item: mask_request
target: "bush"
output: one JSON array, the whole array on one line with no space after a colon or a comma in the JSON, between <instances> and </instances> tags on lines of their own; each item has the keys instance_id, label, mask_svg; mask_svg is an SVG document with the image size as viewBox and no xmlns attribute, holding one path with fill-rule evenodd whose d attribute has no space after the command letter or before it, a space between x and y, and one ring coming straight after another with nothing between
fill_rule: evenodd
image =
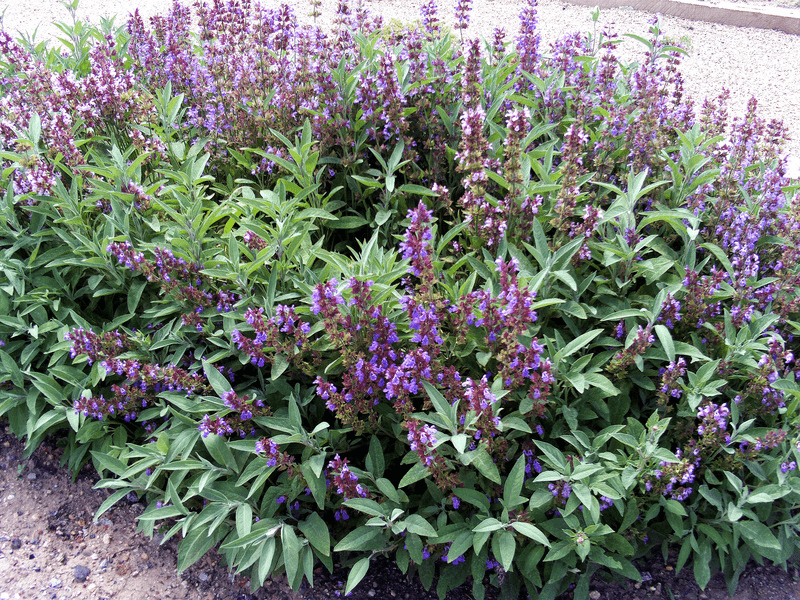
<instances>
[{"instance_id":1,"label":"bush","mask_svg":"<svg viewBox=\"0 0 800 600\"><path fill-rule=\"evenodd\" d=\"M490 584L506 597L553 598L573 584L581 598L598 568L639 580L633 561L656 548L678 550L678 570L691 560L700 587L722 570L732 591L750 558L786 564L798 547L798 397L796 348L800 234L795 185L785 177L784 128L755 114L728 122L724 95L694 114L678 70L679 48L665 46L654 23L641 64L619 64L611 37L566 36L546 52L539 45L534 1L521 14L521 33L512 48L499 32L487 47L440 30L433 2L424 7L421 25L389 31L341 2L332 33L298 25L288 6L275 11L233 0L197 9L198 34L188 30L189 10L178 3L148 28L136 14L120 32L64 26L70 52L21 45L2 33L2 246L0 411L31 452L47 433L60 433L73 472L91 459L110 494L100 513L132 492L148 501L139 529L180 537L178 567L183 570L218 543L231 569L249 573L254 588L282 571L296 590L318 564L352 566L346 591L358 584L376 554L387 554L442 595L468 580L477 599Z\"/></svg>"}]
</instances>

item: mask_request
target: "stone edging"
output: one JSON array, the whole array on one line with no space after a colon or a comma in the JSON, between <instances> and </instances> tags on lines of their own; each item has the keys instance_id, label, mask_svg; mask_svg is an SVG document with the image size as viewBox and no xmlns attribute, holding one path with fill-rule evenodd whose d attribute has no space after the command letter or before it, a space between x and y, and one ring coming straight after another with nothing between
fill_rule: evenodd
<instances>
[{"instance_id":1,"label":"stone edging","mask_svg":"<svg viewBox=\"0 0 800 600\"><path fill-rule=\"evenodd\" d=\"M572 4L604 8L615 8L626 7L688 19L715 23L732 26L778 30L789 34L800 35L800 11L781 8L761 8L754 10L739 8L731 4L713 6L697 0L565 0Z\"/></svg>"}]
</instances>

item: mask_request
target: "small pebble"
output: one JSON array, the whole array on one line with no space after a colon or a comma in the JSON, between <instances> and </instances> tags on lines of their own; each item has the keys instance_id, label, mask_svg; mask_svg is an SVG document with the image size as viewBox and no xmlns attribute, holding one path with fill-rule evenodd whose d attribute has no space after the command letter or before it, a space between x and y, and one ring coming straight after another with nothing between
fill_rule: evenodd
<instances>
[{"instance_id":1,"label":"small pebble","mask_svg":"<svg viewBox=\"0 0 800 600\"><path fill-rule=\"evenodd\" d=\"M32 481L36 479L36 474L32 472L30 472L29 474L28 472L27 479L30 481Z\"/></svg>"},{"instance_id":2,"label":"small pebble","mask_svg":"<svg viewBox=\"0 0 800 600\"><path fill-rule=\"evenodd\" d=\"M20 549L22 544L21 540L18 538L13 538L11 544L11 548L14 550Z\"/></svg>"},{"instance_id":3,"label":"small pebble","mask_svg":"<svg viewBox=\"0 0 800 600\"><path fill-rule=\"evenodd\" d=\"M643 571L645 572L641 572L642 581L645 582L650 581L652 580L652 576L649 572Z\"/></svg>"},{"instance_id":4,"label":"small pebble","mask_svg":"<svg viewBox=\"0 0 800 600\"><path fill-rule=\"evenodd\" d=\"M59 588L63 585L60 579L56 577L55 577L51 579L49 583L51 588Z\"/></svg>"},{"instance_id":5,"label":"small pebble","mask_svg":"<svg viewBox=\"0 0 800 600\"><path fill-rule=\"evenodd\" d=\"M91 572L90 569L83 565L76 565L73 570L73 574L76 581L80 583L85 582Z\"/></svg>"},{"instance_id":6,"label":"small pebble","mask_svg":"<svg viewBox=\"0 0 800 600\"><path fill-rule=\"evenodd\" d=\"M107 545L110 544L110 535L107 533L103 535L102 540L103 544Z\"/></svg>"},{"instance_id":7,"label":"small pebble","mask_svg":"<svg viewBox=\"0 0 800 600\"><path fill-rule=\"evenodd\" d=\"M598 600L602 597L599 591L594 590L590 592L589 597L592 600Z\"/></svg>"},{"instance_id":8,"label":"small pebble","mask_svg":"<svg viewBox=\"0 0 800 600\"><path fill-rule=\"evenodd\" d=\"M208 573L202 572L198 575L198 579L202 582L204 582L208 581L209 577Z\"/></svg>"},{"instance_id":9,"label":"small pebble","mask_svg":"<svg viewBox=\"0 0 800 600\"><path fill-rule=\"evenodd\" d=\"M377 594L376 593L375 589L370 589L367 593L367 594L369 597L373 597Z\"/></svg>"}]
</instances>

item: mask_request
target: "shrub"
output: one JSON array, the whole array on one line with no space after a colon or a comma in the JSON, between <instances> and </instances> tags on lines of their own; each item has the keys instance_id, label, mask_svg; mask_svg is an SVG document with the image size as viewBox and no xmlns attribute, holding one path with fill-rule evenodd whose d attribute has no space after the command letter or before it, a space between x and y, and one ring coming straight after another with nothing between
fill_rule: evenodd
<instances>
[{"instance_id":1,"label":"shrub","mask_svg":"<svg viewBox=\"0 0 800 600\"><path fill-rule=\"evenodd\" d=\"M288 6L274 11L234 0L197 7L198 32L188 30L189 10L178 3L148 29L137 14L117 33L91 31L68 55L2 38L2 285L0 411L32 450L48 432L61 434L72 470L91 460L111 493L99 512L132 493L148 501L139 529L180 536L178 567L183 570L218 543L231 569L249 573L254 588L283 571L294 588L313 579L315 563L351 565L346 591L358 584L376 554L387 554L441 594L469 580L478 599L490 584L512 599L524 586L531 597L553 598L574 583L581 598L598 568L638 580L633 561L656 547L678 549L678 570L691 559L701 588L715 571L723 571L732 591L749 558L785 564L795 551L799 491L796 345L799 229L796 189L785 176L784 129L749 110L747 118L727 120L724 94L694 114L678 70L679 48L665 46L655 23L641 64L623 65L614 58L614 38L567 36L546 51L539 46L534 1L523 10L520 37L509 47L500 30L487 45L440 32L433 1L424 7L421 25L386 33L372 20L340 3L333 32L298 25Z\"/></svg>"}]
</instances>

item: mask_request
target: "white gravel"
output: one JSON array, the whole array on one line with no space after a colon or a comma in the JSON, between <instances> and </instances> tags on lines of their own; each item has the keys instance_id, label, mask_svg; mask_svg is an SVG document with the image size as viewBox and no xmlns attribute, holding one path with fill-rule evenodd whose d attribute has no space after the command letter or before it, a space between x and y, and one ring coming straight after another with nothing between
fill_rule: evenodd
<instances>
[{"instance_id":1,"label":"white gravel","mask_svg":"<svg viewBox=\"0 0 800 600\"><path fill-rule=\"evenodd\" d=\"M751 95L758 100L759 115L784 121L792 138L786 150L790 155L790 175L800 176L800 37L775 31L733 27L661 16L661 30L672 40L689 40L692 49L690 56L683 61L682 70L686 79L686 89L699 108L704 98L715 98L725 86L731 93L729 111L732 116L743 117ZM59 34L52 22L68 20L68 14L63 6L53 0L0 0L0 11L5 10L4 23L7 30L31 33L38 28L38 39L54 37ZM591 8L569 5L561 0L540 0L538 10L542 39L547 46L563 34L574 31L592 31ZM504 27L510 40L517 33L519 12L524 3L520 0L475 0L468 34L490 38L495 27ZM129 12L137 6L145 17L167 10L168 0L136 0L132 3L118 0L82 0L78 15L97 24L102 18L118 14L117 24L122 24ZM600 11L599 29L612 23L616 32L646 36L653 14L626 8ZM365 0L365 4L373 13L382 15L385 21L395 19L406 21L418 19L422 0ZM624 56L634 57L644 49L639 42L627 39L623 45ZM440 4L440 17L452 23L455 0ZM300 17L310 11L308 0L288 0ZM322 0L323 19L332 16L337 0ZM264 6L278 6L279 0L262 0Z\"/></svg>"}]
</instances>

